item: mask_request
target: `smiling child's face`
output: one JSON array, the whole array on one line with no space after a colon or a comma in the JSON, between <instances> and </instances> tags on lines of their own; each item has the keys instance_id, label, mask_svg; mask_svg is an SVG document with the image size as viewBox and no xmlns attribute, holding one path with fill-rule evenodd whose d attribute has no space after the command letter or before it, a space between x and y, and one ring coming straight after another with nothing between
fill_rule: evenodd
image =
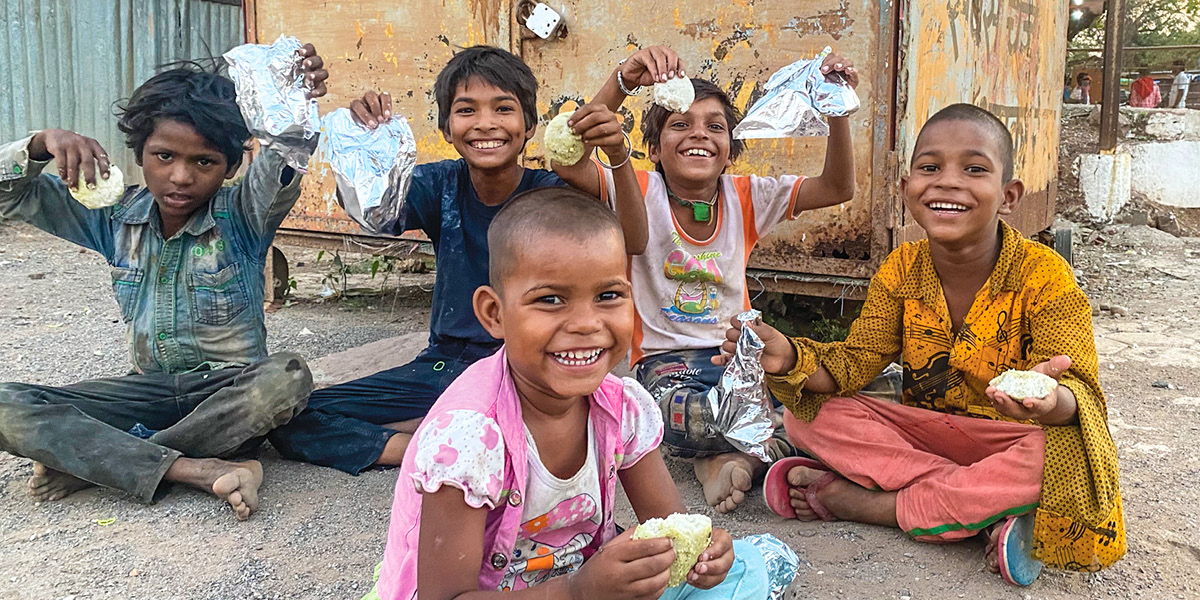
<instances>
[{"instance_id":1,"label":"smiling child's face","mask_svg":"<svg viewBox=\"0 0 1200 600\"><path fill-rule=\"evenodd\" d=\"M504 340L509 364L516 385L523 398L540 406L566 401L575 401L591 394L628 351L633 331L633 307L623 242L615 232L604 229L584 241L557 234L522 244L514 252L513 265L495 288L485 287L476 292L475 304L477 316L493 336Z\"/></svg>"},{"instance_id":2,"label":"smiling child's face","mask_svg":"<svg viewBox=\"0 0 1200 600\"><path fill-rule=\"evenodd\" d=\"M719 99L710 97L694 102L686 113L671 113L663 125L658 144L649 148L649 157L652 162L661 164L664 172L672 179L696 185L706 185L716 180L725 169L732 164L730 157L731 134L724 107Z\"/></svg>"},{"instance_id":3,"label":"smiling child's face","mask_svg":"<svg viewBox=\"0 0 1200 600\"><path fill-rule=\"evenodd\" d=\"M981 124L966 120L944 120L928 125L922 129L915 147L909 175L901 180L901 189L908 212L924 230L931 241L951 246L969 243L995 233L1000 215L1012 214L1023 193L1023 184L1017 179L1003 180L1004 165L1000 144L993 133Z\"/></svg>"},{"instance_id":4,"label":"smiling child's face","mask_svg":"<svg viewBox=\"0 0 1200 600\"><path fill-rule=\"evenodd\" d=\"M458 86L452 99L446 130L442 132L445 140L453 146L472 168L483 170L492 170L510 167L518 164L518 159L527 141L534 134L534 124L524 124L523 111L519 100L514 93L504 90L478 78L473 78Z\"/></svg>"}]
</instances>

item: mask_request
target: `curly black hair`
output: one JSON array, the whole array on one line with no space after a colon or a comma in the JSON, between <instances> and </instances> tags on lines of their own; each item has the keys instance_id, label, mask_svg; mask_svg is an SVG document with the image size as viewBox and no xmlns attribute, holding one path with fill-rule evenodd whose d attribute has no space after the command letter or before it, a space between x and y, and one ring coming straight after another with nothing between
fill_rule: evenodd
<instances>
[{"instance_id":1,"label":"curly black hair","mask_svg":"<svg viewBox=\"0 0 1200 600\"><path fill-rule=\"evenodd\" d=\"M479 45L466 48L456 53L439 73L434 83L434 93L438 108L438 129L447 132L451 107L458 86L476 78L514 95L520 103L526 131L537 125L537 94L538 82L531 70L522 60L511 53L496 47Z\"/></svg>"},{"instance_id":2,"label":"curly black hair","mask_svg":"<svg viewBox=\"0 0 1200 600\"><path fill-rule=\"evenodd\" d=\"M160 120L173 120L190 125L226 157L228 171L234 170L240 164L251 135L245 123L237 103L235 86L230 79L215 72L217 67L207 68L195 62L173 63L173 68L158 73L139 86L127 100L117 107L118 127L126 136L127 146L134 150L140 165L145 144Z\"/></svg>"}]
</instances>

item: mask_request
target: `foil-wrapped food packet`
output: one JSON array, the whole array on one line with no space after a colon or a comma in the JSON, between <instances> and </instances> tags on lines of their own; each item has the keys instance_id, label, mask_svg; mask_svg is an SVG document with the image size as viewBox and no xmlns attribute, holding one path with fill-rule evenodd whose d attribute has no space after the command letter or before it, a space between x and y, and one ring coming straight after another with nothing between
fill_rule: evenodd
<instances>
[{"instance_id":1,"label":"foil-wrapped food packet","mask_svg":"<svg viewBox=\"0 0 1200 600\"><path fill-rule=\"evenodd\" d=\"M415 139L409 124L403 117L393 117L373 130L362 126L354 121L349 109L341 108L325 116L322 122L322 158L330 164L335 176L338 202L351 218L366 231L373 234L392 234L396 223L403 223L406 207L405 200L411 181L417 155Z\"/></svg>"},{"instance_id":2,"label":"foil-wrapped food packet","mask_svg":"<svg viewBox=\"0 0 1200 600\"><path fill-rule=\"evenodd\" d=\"M299 171L306 172L308 160L316 147L320 121L316 100L306 96L312 90L301 66L303 59L299 53L302 45L296 38L282 35L271 45L246 44L233 48L223 55L236 88L238 104L250 133L264 145L271 145L283 154L287 164Z\"/></svg>"},{"instance_id":3,"label":"foil-wrapped food packet","mask_svg":"<svg viewBox=\"0 0 1200 600\"><path fill-rule=\"evenodd\" d=\"M799 558L789 546L774 536L769 534L750 535L742 539L753 546L761 552L766 566L770 600L783 600L787 588L796 576L799 566Z\"/></svg>"},{"instance_id":4,"label":"foil-wrapped food packet","mask_svg":"<svg viewBox=\"0 0 1200 600\"><path fill-rule=\"evenodd\" d=\"M823 61L833 50L827 46L815 59L794 62L772 75L764 86L765 94L753 105L733 132L734 139L751 139L797 137L828 137L829 129L825 117L847 116L858 110L860 102L856 93L841 73L822 74L820 68Z\"/></svg>"},{"instance_id":5,"label":"foil-wrapped food packet","mask_svg":"<svg viewBox=\"0 0 1200 600\"><path fill-rule=\"evenodd\" d=\"M775 428L772 418L773 411L769 394L764 384L764 371L761 365L761 359L764 343L748 324L756 321L762 314L756 310L749 310L737 316L743 325L734 353L723 374L719 383L708 392L706 410L711 412L716 429L732 445L740 451L754 456L765 462L771 462L764 443L772 437Z\"/></svg>"}]
</instances>

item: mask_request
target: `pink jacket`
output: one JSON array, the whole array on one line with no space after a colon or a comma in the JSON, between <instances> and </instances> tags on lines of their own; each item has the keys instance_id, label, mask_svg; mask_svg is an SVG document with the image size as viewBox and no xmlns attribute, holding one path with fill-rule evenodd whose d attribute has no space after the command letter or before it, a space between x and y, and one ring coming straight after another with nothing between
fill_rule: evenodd
<instances>
[{"instance_id":1,"label":"pink jacket","mask_svg":"<svg viewBox=\"0 0 1200 600\"><path fill-rule=\"evenodd\" d=\"M479 574L479 590L495 590L512 555L522 520L522 501L527 480L526 439L521 407L506 361L504 348L471 366L440 396L419 428L401 466L395 493L387 544L377 589L381 600L417 599L417 566L422 490L433 493L444 483L465 487L448 479L436 479L421 471L418 456L423 434L429 429L434 434L450 420L466 414L482 423L478 435L494 448L493 422L498 427L503 449L503 479L465 486L484 489L463 490L469 505L489 507L484 534L484 552ZM609 374L590 399L601 481L601 544L615 537L613 514L617 470L633 464L662 440L662 420L658 411L642 411L637 402L628 398L623 380ZM635 426L629 425L640 418L644 421L641 443ZM644 440L656 431L658 435L648 447ZM443 451L459 457L458 451L443 447Z\"/></svg>"}]
</instances>

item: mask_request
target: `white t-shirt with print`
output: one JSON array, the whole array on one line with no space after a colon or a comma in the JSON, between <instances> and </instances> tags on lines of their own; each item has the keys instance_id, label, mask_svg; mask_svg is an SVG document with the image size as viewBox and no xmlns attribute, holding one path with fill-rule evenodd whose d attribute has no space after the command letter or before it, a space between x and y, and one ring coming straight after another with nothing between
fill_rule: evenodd
<instances>
[{"instance_id":1,"label":"white t-shirt with print","mask_svg":"<svg viewBox=\"0 0 1200 600\"><path fill-rule=\"evenodd\" d=\"M589 417L588 426L587 457L582 467L568 479L560 479L549 472L542 462L535 441L526 429L528 474L523 505L521 530L517 537L513 555L500 586L502 590L520 590L540 584L551 578L567 574L579 568L584 562L583 550L597 543L601 524L600 487L594 429Z\"/></svg>"},{"instance_id":2,"label":"white t-shirt with print","mask_svg":"<svg viewBox=\"0 0 1200 600\"><path fill-rule=\"evenodd\" d=\"M798 190L804 177L786 175L779 178L721 175L717 228L709 240L692 240L674 219L662 174L655 172L638 172L644 190L650 239L644 253L630 258L630 273L637 316L632 354L634 364L644 356L676 350L714 348L723 341L731 318L751 307L745 281L746 266L753 246L777 224L792 217Z\"/></svg>"}]
</instances>

